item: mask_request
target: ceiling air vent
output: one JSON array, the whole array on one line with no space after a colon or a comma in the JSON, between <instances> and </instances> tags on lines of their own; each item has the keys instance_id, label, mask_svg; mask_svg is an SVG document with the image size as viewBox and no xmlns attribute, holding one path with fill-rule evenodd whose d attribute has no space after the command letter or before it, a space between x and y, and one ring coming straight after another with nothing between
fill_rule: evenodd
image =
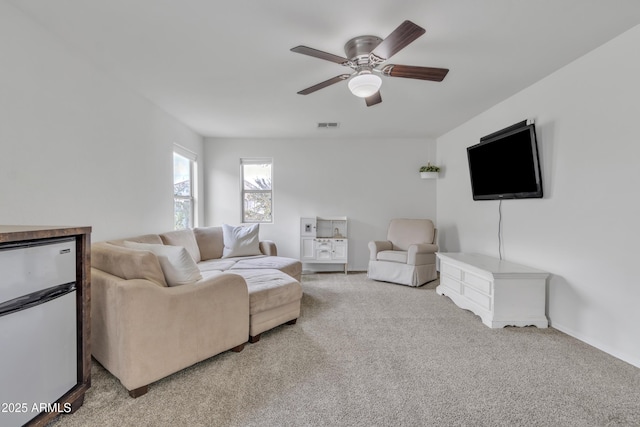
<instances>
[{"instance_id":1,"label":"ceiling air vent","mask_svg":"<svg viewBox=\"0 0 640 427\"><path fill-rule=\"evenodd\" d=\"M339 127L339 123L335 122L321 122L317 124L317 128L320 129L336 129Z\"/></svg>"}]
</instances>

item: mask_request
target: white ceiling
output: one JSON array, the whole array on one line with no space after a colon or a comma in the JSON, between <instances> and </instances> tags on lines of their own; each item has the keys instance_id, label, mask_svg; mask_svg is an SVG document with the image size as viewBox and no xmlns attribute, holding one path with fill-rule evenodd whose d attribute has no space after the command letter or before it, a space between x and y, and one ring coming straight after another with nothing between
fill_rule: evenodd
<instances>
[{"instance_id":1,"label":"white ceiling","mask_svg":"<svg viewBox=\"0 0 640 427\"><path fill-rule=\"evenodd\" d=\"M93 64L153 102L202 135L218 137L364 137L436 137L452 129L627 30L640 23L640 0L348 0L14 0L10 1ZM350 70L337 64L289 51L293 46L304 45L344 57L343 45L352 37L371 34L384 38L407 18L426 29L426 33L393 57L388 63L449 68L450 72L442 83L383 77L382 104L370 107L350 93L344 81L304 97L295 92ZM338 130L318 130L317 122L340 122ZM614 70L601 78L616 78Z\"/></svg>"}]
</instances>

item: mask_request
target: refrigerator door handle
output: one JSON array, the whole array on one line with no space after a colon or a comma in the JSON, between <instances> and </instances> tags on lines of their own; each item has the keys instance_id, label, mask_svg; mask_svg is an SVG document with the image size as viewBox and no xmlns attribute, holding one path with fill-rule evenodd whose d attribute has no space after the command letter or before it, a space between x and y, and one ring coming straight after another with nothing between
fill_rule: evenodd
<instances>
[{"instance_id":1,"label":"refrigerator door handle","mask_svg":"<svg viewBox=\"0 0 640 427\"><path fill-rule=\"evenodd\" d=\"M46 289L22 296L0 303L0 317L6 315L42 304L67 294L76 290L76 283L73 282L68 283L52 287Z\"/></svg>"}]
</instances>

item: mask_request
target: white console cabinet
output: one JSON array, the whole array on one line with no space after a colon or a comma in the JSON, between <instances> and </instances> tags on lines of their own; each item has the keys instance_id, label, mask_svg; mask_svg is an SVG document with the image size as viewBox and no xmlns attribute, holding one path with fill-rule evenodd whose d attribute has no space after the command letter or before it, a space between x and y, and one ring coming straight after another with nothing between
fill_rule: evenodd
<instances>
[{"instance_id":1,"label":"white console cabinet","mask_svg":"<svg viewBox=\"0 0 640 427\"><path fill-rule=\"evenodd\" d=\"M326 218L314 217L312 218L301 218L300 227L300 258L303 263L338 264L344 264L344 270L347 274L348 258L347 217L336 217Z\"/></svg>"},{"instance_id":2,"label":"white console cabinet","mask_svg":"<svg viewBox=\"0 0 640 427\"><path fill-rule=\"evenodd\" d=\"M448 296L457 306L471 311L480 317L484 324L492 328L501 328L505 326L525 326L532 325L542 329L548 327L548 320L545 314L546 302L546 280L549 273L521 265L480 254L456 253L436 253L440 263L440 284L436 289L437 294Z\"/></svg>"}]
</instances>

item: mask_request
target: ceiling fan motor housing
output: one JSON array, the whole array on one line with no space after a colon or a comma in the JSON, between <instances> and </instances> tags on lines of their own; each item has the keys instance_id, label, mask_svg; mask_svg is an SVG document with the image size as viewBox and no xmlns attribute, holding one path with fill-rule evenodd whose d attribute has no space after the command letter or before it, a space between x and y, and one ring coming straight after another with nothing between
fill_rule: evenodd
<instances>
[{"instance_id":1,"label":"ceiling fan motor housing","mask_svg":"<svg viewBox=\"0 0 640 427\"><path fill-rule=\"evenodd\" d=\"M366 35L368 36L360 36L350 39L344 46L346 57L357 66L369 65L369 58L370 54L382 41L382 39L376 36Z\"/></svg>"}]
</instances>

